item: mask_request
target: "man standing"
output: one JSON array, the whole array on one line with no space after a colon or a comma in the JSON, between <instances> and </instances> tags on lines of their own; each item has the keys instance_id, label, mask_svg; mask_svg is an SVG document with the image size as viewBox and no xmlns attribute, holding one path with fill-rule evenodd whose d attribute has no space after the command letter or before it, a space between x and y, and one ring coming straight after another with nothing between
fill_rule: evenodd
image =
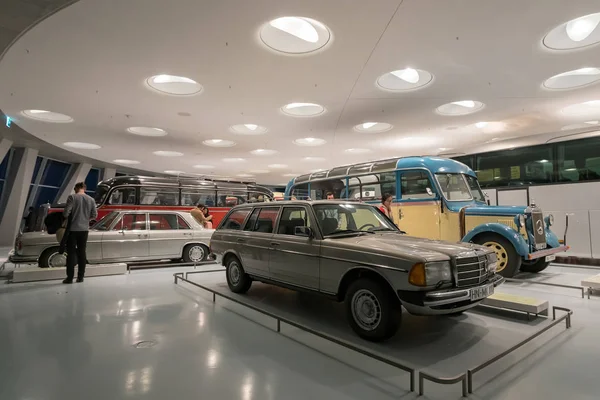
<instances>
[{"instance_id":1,"label":"man standing","mask_svg":"<svg viewBox=\"0 0 600 400\"><path fill-rule=\"evenodd\" d=\"M68 219L69 231L67 241L67 278L62 282L66 284L71 284L73 280L75 264L78 263L78 271L77 282L83 282L87 260L86 249L90 220L97 218L97 211L94 199L85 193L86 187L85 182L79 182L74 187L75 194L70 195L67 200L67 204L63 213L64 217Z\"/></svg>"}]
</instances>

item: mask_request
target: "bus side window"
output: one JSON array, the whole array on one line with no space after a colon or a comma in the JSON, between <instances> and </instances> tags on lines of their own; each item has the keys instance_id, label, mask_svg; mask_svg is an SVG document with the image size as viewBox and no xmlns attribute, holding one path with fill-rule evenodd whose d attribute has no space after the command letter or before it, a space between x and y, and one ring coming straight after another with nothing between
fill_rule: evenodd
<instances>
[{"instance_id":1,"label":"bus side window","mask_svg":"<svg viewBox=\"0 0 600 400\"><path fill-rule=\"evenodd\" d=\"M135 188L118 188L113 191L110 195L109 200L109 204L115 205L132 204L130 205L136 204Z\"/></svg>"},{"instance_id":2,"label":"bus side window","mask_svg":"<svg viewBox=\"0 0 600 400\"><path fill-rule=\"evenodd\" d=\"M423 171L407 171L401 173L401 192L402 200L418 200L431 199L431 196L427 193L427 188L434 188L427 173Z\"/></svg>"}]
</instances>

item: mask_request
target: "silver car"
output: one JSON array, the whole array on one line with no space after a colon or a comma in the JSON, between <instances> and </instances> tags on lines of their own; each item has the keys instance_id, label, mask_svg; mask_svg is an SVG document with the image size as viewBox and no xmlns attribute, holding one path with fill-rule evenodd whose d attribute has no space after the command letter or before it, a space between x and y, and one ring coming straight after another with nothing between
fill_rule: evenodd
<instances>
[{"instance_id":1,"label":"silver car","mask_svg":"<svg viewBox=\"0 0 600 400\"><path fill-rule=\"evenodd\" d=\"M187 262L199 262L207 259L209 252L209 241L215 229L205 229L188 212L178 211L114 211L105 216L90 229L87 247L87 255L89 263L126 262L170 259L177 260L182 259ZM59 246L55 235L51 235L44 232L31 232L18 235L14 249L8 260L15 263L31 263L38 262L40 267L57 267L66 265L66 254L58 254Z\"/></svg>"},{"instance_id":2,"label":"silver car","mask_svg":"<svg viewBox=\"0 0 600 400\"><path fill-rule=\"evenodd\" d=\"M218 262L225 266L228 285L233 292L242 293L248 291L254 280L299 290L317 292L345 302L348 322L359 336L373 341L384 340L394 335L401 319L400 306L416 315L457 314L475 306L491 294L504 279L495 273L497 263L496 254L490 249L475 244L438 241L405 236L379 209L367 204L331 200L327 201L290 201L237 206L232 209L217 228L211 240L211 249Z\"/></svg>"}]
</instances>

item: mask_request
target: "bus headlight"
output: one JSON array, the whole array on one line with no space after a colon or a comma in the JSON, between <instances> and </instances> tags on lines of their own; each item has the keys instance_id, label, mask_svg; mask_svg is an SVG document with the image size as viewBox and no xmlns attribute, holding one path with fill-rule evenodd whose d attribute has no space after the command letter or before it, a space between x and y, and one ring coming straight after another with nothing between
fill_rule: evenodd
<instances>
[{"instance_id":1,"label":"bus headlight","mask_svg":"<svg viewBox=\"0 0 600 400\"><path fill-rule=\"evenodd\" d=\"M517 227L520 228L524 227L525 225L525 219L526 219L525 215L521 214L515 216L514 221Z\"/></svg>"},{"instance_id":2,"label":"bus headlight","mask_svg":"<svg viewBox=\"0 0 600 400\"><path fill-rule=\"evenodd\" d=\"M553 225L554 223L554 218L552 214L549 214L545 219L546 226L549 227Z\"/></svg>"},{"instance_id":3,"label":"bus headlight","mask_svg":"<svg viewBox=\"0 0 600 400\"><path fill-rule=\"evenodd\" d=\"M432 286L444 281L448 282L452 282L452 273L450 261L437 261L439 262L420 263L414 264L409 274L409 283L418 286Z\"/></svg>"}]
</instances>

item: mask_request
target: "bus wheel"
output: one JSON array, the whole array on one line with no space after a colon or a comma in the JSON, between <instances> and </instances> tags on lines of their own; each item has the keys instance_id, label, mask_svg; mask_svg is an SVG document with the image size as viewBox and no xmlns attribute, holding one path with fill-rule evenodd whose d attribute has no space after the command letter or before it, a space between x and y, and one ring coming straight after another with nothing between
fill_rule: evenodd
<instances>
[{"instance_id":1,"label":"bus wheel","mask_svg":"<svg viewBox=\"0 0 600 400\"><path fill-rule=\"evenodd\" d=\"M485 234L475 238L473 242L490 248L496 253L498 261L496 272L500 275L506 277L513 277L518 272L521 265L522 259L510 242L502 236L494 234Z\"/></svg>"},{"instance_id":2,"label":"bus wheel","mask_svg":"<svg viewBox=\"0 0 600 400\"><path fill-rule=\"evenodd\" d=\"M545 261L545 257L542 257L536 260L527 261L523 260L521 267L520 266L521 271L531 273L538 273L542 271L548 267L550 263Z\"/></svg>"}]
</instances>

